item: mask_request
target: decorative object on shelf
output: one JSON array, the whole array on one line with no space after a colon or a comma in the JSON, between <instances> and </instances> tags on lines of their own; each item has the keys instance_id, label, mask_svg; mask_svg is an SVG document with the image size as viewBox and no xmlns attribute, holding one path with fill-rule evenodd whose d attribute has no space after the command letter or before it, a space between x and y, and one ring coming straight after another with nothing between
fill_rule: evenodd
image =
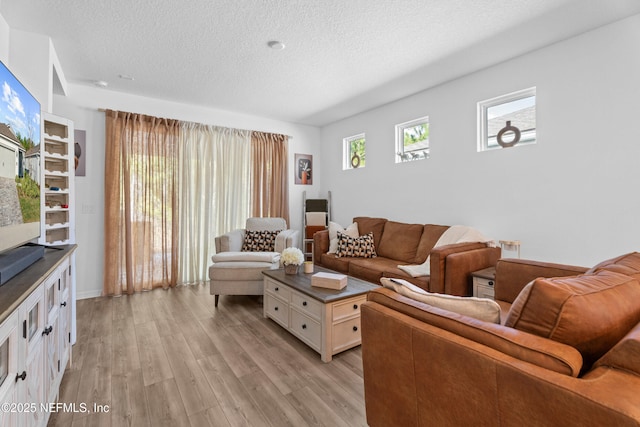
<instances>
[{"instance_id":1,"label":"decorative object on shelf","mask_svg":"<svg viewBox=\"0 0 640 427\"><path fill-rule=\"evenodd\" d=\"M499 240L500 245L502 250L504 251L508 251L517 252L517 257L520 258L520 250L521 242L518 240Z\"/></svg>"},{"instance_id":2,"label":"decorative object on shelf","mask_svg":"<svg viewBox=\"0 0 640 427\"><path fill-rule=\"evenodd\" d=\"M516 127L511 125L511 121L506 121L506 125L499 131L496 137L497 141L499 145L505 148L511 147L517 144L520 140L521 134L520 129ZM505 133L510 132L514 134L513 139L509 142L504 142L502 138Z\"/></svg>"},{"instance_id":3,"label":"decorative object on shelf","mask_svg":"<svg viewBox=\"0 0 640 427\"><path fill-rule=\"evenodd\" d=\"M298 268L304 261L304 256L301 250L294 247L290 247L283 250L281 256L281 263L283 264L286 274L297 274Z\"/></svg>"},{"instance_id":4,"label":"decorative object on shelf","mask_svg":"<svg viewBox=\"0 0 640 427\"><path fill-rule=\"evenodd\" d=\"M312 185L312 155L305 154L301 154L295 153L295 184L302 185Z\"/></svg>"},{"instance_id":5,"label":"decorative object on shelf","mask_svg":"<svg viewBox=\"0 0 640 427\"><path fill-rule=\"evenodd\" d=\"M354 154L351 159L351 164L352 168L358 168L360 165L361 159L359 155L358 154Z\"/></svg>"}]
</instances>

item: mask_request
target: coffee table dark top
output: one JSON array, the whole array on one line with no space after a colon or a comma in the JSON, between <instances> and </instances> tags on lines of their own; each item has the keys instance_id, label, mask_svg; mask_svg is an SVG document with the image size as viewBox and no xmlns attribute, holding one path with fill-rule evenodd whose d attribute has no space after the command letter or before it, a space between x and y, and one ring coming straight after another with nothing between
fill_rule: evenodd
<instances>
[{"instance_id":1,"label":"coffee table dark top","mask_svg":"<svg viewBox=\"0 0 640 427\"><path fill-rule=\"evenodd\" d=\"M332 302L364 294L374 289L380 287L372 283L348 276L347 286L341 290L337 290L311 286L311 277L318 272L325 272L329 273L342 274L316 265L314 265L314 273L307 274L300 272L296 274L285 274L284 269L270 270L263 270L263 274L312 298L320 301L326 304Z\"/></svg>"}]
</instances>

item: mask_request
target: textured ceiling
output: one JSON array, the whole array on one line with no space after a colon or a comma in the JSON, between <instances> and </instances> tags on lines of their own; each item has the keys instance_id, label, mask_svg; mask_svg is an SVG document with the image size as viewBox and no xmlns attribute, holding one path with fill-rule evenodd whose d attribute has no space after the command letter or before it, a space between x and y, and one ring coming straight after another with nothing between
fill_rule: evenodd
<instances>
[{"instance_id":1,"label":"textured ceiling","mask_svg":"<svg viewBox=\"0 0 640 427\"><path fill-rule=\"evenodd\" d=\"M164 1L160 0L0 0L0 12L11 28L48 35L52 39L66 77L70 83L90 84L99 79L109 83L107 89L299 123L323 125L425 89L429 87L640 12L640 0L219 0ZM269 40L281 40L287 48L278 52L266 46ZM132 76L134 80L121 79L119 75Z\"/></svg>"}]
</instances>

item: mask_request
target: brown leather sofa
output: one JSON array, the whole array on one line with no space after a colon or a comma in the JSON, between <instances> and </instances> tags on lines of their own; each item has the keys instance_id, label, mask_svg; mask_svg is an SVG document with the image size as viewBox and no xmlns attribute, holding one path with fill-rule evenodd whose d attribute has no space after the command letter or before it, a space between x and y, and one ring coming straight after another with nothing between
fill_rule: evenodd
<instances>
[{"instance_id":1,"label":"brown leather sofa","mask_svg":"<svg viewBox=\"0 0 640 427\"><path fill-rule=\"evenodd\" d=\"M486 243L459 243L433 248L438 239L450 226L427 224L410 224L391 221L383 218L357 217L352 220L358 223L359 234L363 236L372 231L377 257L373 258L339 257L329 253L329 234L328 229L314 233L314 263L321 266L365 280L380 284L380 277L402 278L430 292L445 293L453 295L472 295L472 280L469 273L495 265L501 253L500 248L487 247ZM430 254L430 276L413 277L401 270L398 265L423 264Z\"/></svg>"},{"instance_id":2,"label":"brown leather sofa","mask_svg":"<svg viewBox=\"0 0 640 427\"><path fill-rule=\"evenodd\" d=\"M362 351L367 421L370 426L640 426L640 254L632 253L604 262L589 270L580 267L520 260L499 260L496 267L495 295L505 315L500 324L484 322L409 299L389 289L380 288L369 293L367 302L362 305Z\"/></svg>"}]
</instances>

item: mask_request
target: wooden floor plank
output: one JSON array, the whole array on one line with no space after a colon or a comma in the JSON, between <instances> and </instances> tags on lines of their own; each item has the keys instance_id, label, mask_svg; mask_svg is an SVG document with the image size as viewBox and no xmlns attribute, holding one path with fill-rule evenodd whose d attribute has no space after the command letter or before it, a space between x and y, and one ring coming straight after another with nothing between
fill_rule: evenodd
<instances>
[{"instance_id":1,"label":"wooden floor plank","mask_svg":"<svg viewBox=\"0 0 640 427\"><path fill-rule=\"evenodd\" d=\"M185 338L182 335L162 336L162 343L168 358L174 377L177 386L187 414L189 416L213 406L212 402L216 401L215 396L201 369L191 351Z\"/></svg>"},{"instance_id":2,"label":"wooden floor plank","mask_svg":"<svg viewBox=\"0 0 640 427\"><path fill-rule=\"evenodd\" d=\"M286 396L287 400L292 404L305 420L306 424L311 426L344 427L351 427L317 396L313 391L308 388L304 388Z\"/></svg>"},{"instance_id":3,"label":"wooden floor plank","mask_svg":"<svg viewBox=\"0 0 640 427\"><path fill-rule=\"evenodd\" d=\"M149 413L150 425L154 427L188 427L190 423L186 414L182 400L179 398L180 394L175 380L173 378L154 383L145 387L149 406Z\"/></svg>"},{"instance_id":4,"label":"wooden floor plank","mask_svg":"<svg viewBox=\"0 0 640 427\"><path fill-rule=\"evenodd\" d=\"M129 426L150 426L150 419L147 399L144 386L142 371L140 368L131 371L118 374L112 376L112 403L110 408L111 420L112 427Z\"/></svg>"},{"instance_id":5,"label":"wooden floor plank","mask_svg":"<svg viewBox=\"0 0 640 427\"><path fill-rule=\"evenodd\" d=\"M263 318L262 298L254 296L222 296L216 309L207 283L120 297L102 297L77 301L77 342L73 348L73 364L67 368L62 382L59 399L62 403L109 405L109 412L87 413L62 412L51 415L48 426L189 426L193 427L266 426L366 426L361 351L358 347L334 356L332 363L324 364L318 354L271 320Z\"/></svg>"},{"instance_id":6,"label":"wooden floor plank","mask_svg":"<svg viewBox=\"0 0 640 427\"><path fill-rule=\"evenodd\" d=\"M221 408L231 425L236 426L263 426L268 424L264 416L259 409L255 406L248 393L244 388L240 381L226 363L221 355L216 355L198 361L217 398Z\"/></svg>"},{"instance_id":7,"label":"wooden floor plank","mask_svg":"<svg viewBox=\"0 0 640 427\"><path fill-rule=\"evenodd\" d=\"M305 420L290 403L288 400L284 399L282 394L272 381L263 373L245 375L240 380L257 407L261 410L270 424L275 427L284 426L298 427L305 424Z\"/></svg>"},{"instance_id":8,"label":"wooden floor plank","mask_svg":"<svg viewBox=\"0 0 640 427\"><path fill-rule=\"evenodd\" d=\"M160 337L154 321L142 323L136 325L136 334L138 345L140 360L140 365L143 373L144 383L146 386L172 378L173 376L169 363L161 343Z\"/></svg>"}]
</instances>

